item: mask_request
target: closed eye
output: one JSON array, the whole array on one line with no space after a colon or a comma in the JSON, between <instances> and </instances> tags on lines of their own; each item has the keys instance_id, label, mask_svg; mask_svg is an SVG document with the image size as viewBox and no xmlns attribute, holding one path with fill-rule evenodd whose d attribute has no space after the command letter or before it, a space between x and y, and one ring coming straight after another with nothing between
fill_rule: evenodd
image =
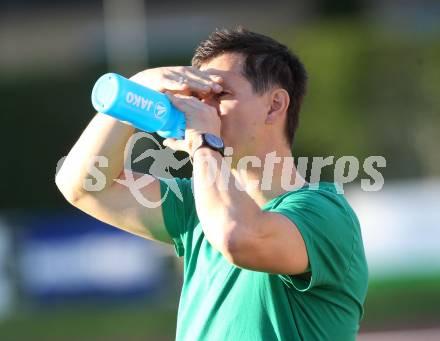
<instances>
[{"instance_id":1,"label":"closed eye","mask_svg":"<svg viewBox=\"0 0 440 341\"><path fill-rule=\"evenodd\" d=\"M220 98L230 94L230 92L224 91L221 92L215 95L216 98Z\"/></svg>"}]
</instances>

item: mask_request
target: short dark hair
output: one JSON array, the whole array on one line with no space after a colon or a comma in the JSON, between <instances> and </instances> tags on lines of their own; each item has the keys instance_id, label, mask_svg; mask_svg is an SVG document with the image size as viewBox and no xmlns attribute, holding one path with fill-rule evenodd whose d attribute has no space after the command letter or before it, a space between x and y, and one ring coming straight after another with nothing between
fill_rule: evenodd
<instances>
[{"instance_id":1,"label":"short dark hair","mask_svg":"<svg viewBox=\"0 0 440 341\"><path fill-rule=\"evenodd\" d=\"M199 44L195 51L192 61L193 66L199 68L203 64L220 55L226 53L238 53L244 56L244 60L243 75L252 85L254 92L262 94L269 90L273 85L279 85L287 91L290 97L290 103L288 108L285 135L288 142L292 145L299 120L299 113L304 95L306 90L307 74L305 69L299 58L284 45L271 38L261 34L253 32L240 26L231 30L227 29L222 29L214 31L207 39Z\"/></svg>"}]
</instances>

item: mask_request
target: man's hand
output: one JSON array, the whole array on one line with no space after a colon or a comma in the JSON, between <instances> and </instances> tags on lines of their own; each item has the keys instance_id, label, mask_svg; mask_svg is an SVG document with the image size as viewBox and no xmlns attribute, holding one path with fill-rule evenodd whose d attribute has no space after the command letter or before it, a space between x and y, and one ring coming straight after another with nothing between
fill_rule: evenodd
<instances>
[{"instance_id":1,"label":"man's hand","mask_svg":"<svg viewBox=\"0 0 440 341\"><path fill-rule=\"evenodd\" d=\"M186 121L185 140L178 140L169 138L164 141L164 145L169 147L172 149L185 151L191 155L193 154L193 144L199 139L201 134L206 133L210 133L220 137L220 133L221 121L217 109L205 103L194 97L176 94L167 93L168 97L174 106L185 114Z\"/></svg>"},{"instance_id":2,"label":"man's hand","mask_svg":"<svg viewBox=\"0 0 440 341\"><path fill-rule=\"evenodd\" d=\"M177 66L173 67L162 67L145 70L136 74L129 79L141 85L146 86L157 91L163 92L167 91L173 93L187 95L194 95L200 98L201 97L205 96L211 92L216 93L220 93L222 90L222 86L218 83L222 83L222 79L220 76L210 75L191 66Z\"/></svg>"},{"instance_id":3,"label":"man's hand","mask_svg":"<svg viewBox=\"0 0 440 341\"><path fill-rule=\"evenodd\" d=\"M136 74L130 78L132 81L158 91L166 93L173 105L185 114L186 120L185 140L165 139L164 144L172 149L186 151L191 155L193 142L200 137L201 133L210 133L220 136L220 120L216 109L198 100L212 94L217 94L223 91L221 84L224 80L219 76L209 74L191 66L176 66L174 67L163 67L145 70Z\"/></svg>"}]
</instances>

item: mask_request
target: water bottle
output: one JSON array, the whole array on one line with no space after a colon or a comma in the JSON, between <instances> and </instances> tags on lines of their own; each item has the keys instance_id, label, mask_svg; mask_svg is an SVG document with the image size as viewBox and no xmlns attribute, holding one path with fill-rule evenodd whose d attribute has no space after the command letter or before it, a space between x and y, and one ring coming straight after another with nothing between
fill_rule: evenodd
<instances>
[{"instance_id":1,"label":"water bottle","mask_svg":"<svg viewBox=\"0 0 440 341\"><path fill-rule=\"evenodd\" d=\"M183 139L185 130L185 118L184 114L173 106L165 94L161 93L138 84L120 75L113 73L107 73L100 77L95 84L92 91L92 103L95 109L101 113L107 114L119 120L126 122L139 129L148 132L156 132L161 136L165 138L170 138Z\"/></svg>"}]
</instances>

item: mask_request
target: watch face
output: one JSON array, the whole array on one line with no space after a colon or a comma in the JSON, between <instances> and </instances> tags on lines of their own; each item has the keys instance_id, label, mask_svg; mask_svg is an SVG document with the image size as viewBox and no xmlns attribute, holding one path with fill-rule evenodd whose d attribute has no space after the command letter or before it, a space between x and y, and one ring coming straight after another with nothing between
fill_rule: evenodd
<instances>
[{"instance_id":1,"label":"watch face","mask_svg":"<svg viewBox=\"0 0 440 341\"><path fill-rule=\"evenodd\" d=\"M206 133L205 135L204 133L205 140L207 143L216 148L222 148L224 147L223 140L217 136L212 134Z\"/></svg>"}]
</instances>

